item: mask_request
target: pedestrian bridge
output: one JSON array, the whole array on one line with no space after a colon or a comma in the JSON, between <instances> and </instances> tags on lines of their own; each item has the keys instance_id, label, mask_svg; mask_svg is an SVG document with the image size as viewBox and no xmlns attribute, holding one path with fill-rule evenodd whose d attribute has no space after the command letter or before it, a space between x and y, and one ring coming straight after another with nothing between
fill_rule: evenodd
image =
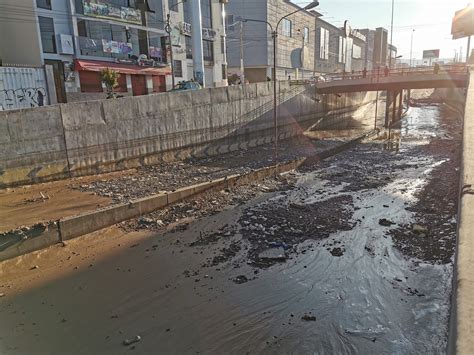
<instances>
[{"instance_id":1,"label":"pedestrian bridge","mask_svg":"<svg viewBox=\"0 0 474 355\"><path fill-rule=\"evenodd\" d=\"M434 67L412 68L408 68L391 70L385 74L383 69L367 72L346 73L328 74L324 79L316 81L316 90L318 94L370 91L399 91L405 89L455 88L467 87L468 79L468 68L464 65L451 65L447 66L440 66L436 73Z\"/></svg>"}]
</instances>

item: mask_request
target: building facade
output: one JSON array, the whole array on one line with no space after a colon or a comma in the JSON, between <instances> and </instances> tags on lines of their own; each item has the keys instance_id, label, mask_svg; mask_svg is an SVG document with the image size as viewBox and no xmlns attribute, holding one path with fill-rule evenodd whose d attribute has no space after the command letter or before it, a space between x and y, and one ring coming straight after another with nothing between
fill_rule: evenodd
<instances>
[{"instance_id":1,"label":"building facade","mask_svg":"<svg viewBox=\"0 0 474 355\"><path fill-rule=\"evenodd\" d=\"M256 0L231 0L227 6L227 32L228 42L227 53L230 75L242 76L240 65L243 58L244 78L250 82L258 82L270 80L274 77L273 70L273 39L271 29L266 23L260 21L269 22L274 30L279 20L286 15L302 8L286 0L270 0L266 1ZM314 74L315 26L315 16L313 12L302 10L279 22L277 34L276 56L276 76L278 80L310 78ZM242 26L239 22L243 19L255 20L260 22L244 21Z\"/></svg>"},{"instance_id":2,"label":"building facade","mask_svg":"<svg viewBox=\"0 0 474 355\"><path fill-rule=\"evenodd\" d=\"M315 60L315 70L317 75L341 72L345 70L345 65L346 61L345 54L346 47L345 36L343 30L322 19L322 16L318 13L316 16L316 29Z\"/></svg>"},{"instance_id":3,"label":"building facade","mask_svg":"<svg viewBox=\"0 0 474 355\"><path fill-rule=\"evenodd\" d=\"M366 66L368 70L376 70L379 68L383 68L388 65L388 32L385 28L379 27L374 30L366 29L360 30L360 33L366 36L368 46L366 52L367 53Z\"/></svg>"},{"instance_id":4,"label":"building facade","mask_svg":"<svg viewBox=\"0 0 474 355\"><path fill-rule=\"evenodd\" d=\"M176 82L193 79L193 71L189 69L193 63L190 53L190 24L186 20L186 9L182 1L174 0L22 0L18 1L6 0L11 3L2 14L7 18L9 11L12 15L19 13L27 16L31 31L25 33L18 28L19 24L12 22L1 22L2 36L0 57L4 63L30 65L51 65L54 70L56 91L59 102L71 101L103 97L104 87L100 79L100 70L109 67L120 73L119 84L115 91L122 95L141 95L149 93L165 91L171 88L171 57L168 34L165 30L168 14L170 14L171 41L172 45ZM206 55L206 86L219 86L226 85L225 30L223 17L225 0L200 0L202 12L203 34L203 50ZM17 49L17 40L24 40L29 46L26 54ZM2 33L12 33L7 43ZM28 11L23 10L23 6L29 5ZM22 6L22 11L18 11L18 6Z\"/></svg>"}]
</instances>

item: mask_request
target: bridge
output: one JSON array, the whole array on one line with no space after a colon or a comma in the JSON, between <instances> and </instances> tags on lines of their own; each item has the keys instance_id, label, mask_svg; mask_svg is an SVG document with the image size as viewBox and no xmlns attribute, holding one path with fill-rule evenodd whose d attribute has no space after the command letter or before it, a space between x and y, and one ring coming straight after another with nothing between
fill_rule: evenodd
<instances>
[{"instance_id":1,"label":"bridge","mask_svg":"<svg viewBox=\"0 0 474 355\"><path fill-rule=\"evenodd\" d=\"M467 88L469 75L468 68L463 64L458 65L449 65L436 67L421 67L397 69L393 69L386 72L382 69L370 71L363 71L351 73L338 73L330 74L315 83L316 94L335 94L351 92L374 91L387 91L385 115L385 127L389 127L394 122L398 121L401 117L403 104L404 90L408 90L408 98L410 89L451 88Z\"/></svg>"},{"instance_id":2,"label":"bridge","mask_svg":"<svg viewBox=\"0 0 474 355\"><path fill-rule=\"evenodd\" d=\"M369 71L364 74L363 71L352 73L336 73L325 76L323 80L317 81L316 85L317 93L321 94L366 91L388 91L408 89L417 89L440 88L467 87L468 77L468 68L463 64L461 65L452 65L440 66L439 71L435 72L434 67L423 67L396 69L392 69L385 76L384 69Z\"/></svg>"}]
</instances>

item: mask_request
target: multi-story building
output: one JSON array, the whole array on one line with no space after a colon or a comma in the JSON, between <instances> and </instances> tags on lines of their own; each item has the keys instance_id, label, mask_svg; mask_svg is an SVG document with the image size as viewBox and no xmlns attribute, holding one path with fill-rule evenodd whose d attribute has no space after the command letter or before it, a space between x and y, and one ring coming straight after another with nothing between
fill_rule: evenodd
<instances>
[{"instance_id":1,"label":"multi-story building","mask_svg":"<svg viewBox=\"0 0 474 355\"><path fill-rule=\"evenodd\" d=\"M366 66L368 70L374 70L387 66L388 64L387 57L388 59L388 31L380 26L374 30L368 29L360 30L360 33L366 36L368 46L366 51L367 55Z\"/></svg>"},{"instance_id":2,"label":"multi-story building","mask_svg":"<svg viewBox=\"0 0 474 355\"><path fill-rule=\"evenodd\" d=\"M323 74L340 72L344 71L346 62L345 53L346 48L345 37L343 30L322 19L322 15L313 10L316 17L316 27L315 62L315 72L318 74Z\"/></svg>"},{"instance_id":3,"label":"multi-story building","mask_svg":"<svg viewBox=\"0 0 474 355\"><path fill-rule=\"evenodd\" d=\"M282 20L279 25L277 34L276 78L280 80L291 79L302 79L311 77L314 73L315 21L315 16L313 12L304 10L297 5L288 0L270 0L266 1L244 0L233 0L226 6L228 27L228 44L227 53L229 69L229 74L242 75L240 67L243 58L244 78L250 82L258 82L270 80L274 77L273 70L273 41L271 29L265 22L269 22L274 30L281 18L297 10L298 12ZM247 21L240 25L242 19L256 20L260 22Z\"/></svg>"},{"instance_id":4,"label":"multi-story building","mask_svg":"<svg viewBox=\"0 0 474 355\"><path fill-rule=\"evenodd\" d=\"M315 55L315 69L318 74L359 71L363 70L365 66L366 50L366 37L356 29L352 29L347 20L343 28L339 28L322 19L320 14L317 13L316 25L317 41Z\"/></svg>"},{"instance_id":5,"label":"multi-story building","mask_svg":"<svg viewBox=\"0 0 474 355\"><path fill-rule=\"evenodd\" d=\"M59 102L101 97L104 87L100 79L100 70L109 67L121 73L116 91L124 95L140 95L153 92L164 91L171 86L170 50L168 34L165 30L167 14L170 14L171 41L173 50L173 64L176 81L193 79L191 47L191 24L187 20L190 8L177 0L4 0L10 4L2 9L2 17L18 18L19 14L25 18L19 23L1 21L2 37L0 57L4 63L31 65L52 65L54 69L56 89ZM225 30L223 13L225 0L200 0L202 15L203 51L205 59L205 85L210 86L226 86ZM24 31L29 26L31 31Z\"/></svg>"}]
</instances>

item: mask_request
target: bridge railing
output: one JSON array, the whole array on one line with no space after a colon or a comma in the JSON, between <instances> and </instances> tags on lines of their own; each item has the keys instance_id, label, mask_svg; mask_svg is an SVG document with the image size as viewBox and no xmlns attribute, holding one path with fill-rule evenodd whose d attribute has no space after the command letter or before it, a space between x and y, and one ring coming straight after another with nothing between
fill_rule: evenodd
<instances>
[{"instance_id":1,"label":"bridge railing","mask_svg":"<svg viewBox=\"0 0 474 355\"><path fill-rule=\"evenodd\" d=\"M336 73L331 73L314 78L313 82L325 82L339 80L364 79L376 79L384 77L403 76L416 75L437 74L435 73L463 74L467 73L467 66L464 64L452 64L450 65L441 65L437 68L434 66L429 66L402 68L388 69L388 70L382 67L374 70Z\"/></svg>"}]
</instances>

